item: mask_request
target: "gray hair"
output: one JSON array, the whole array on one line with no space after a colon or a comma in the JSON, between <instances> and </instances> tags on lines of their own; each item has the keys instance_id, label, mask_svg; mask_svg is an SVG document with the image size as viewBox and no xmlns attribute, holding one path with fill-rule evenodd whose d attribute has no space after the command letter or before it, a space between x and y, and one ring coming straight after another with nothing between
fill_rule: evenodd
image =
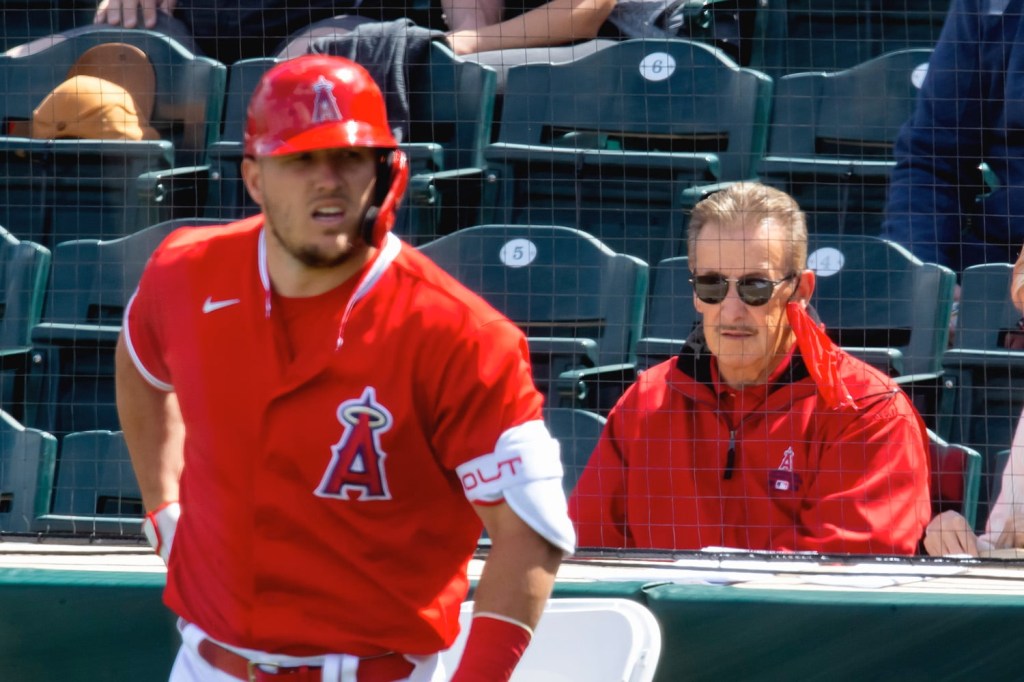
<instances>
[{"instance_id":1,"label":"gray hair","mask_svg":"<svg viewBox=\"0 0 1024 682\"><path fill-rule=\"evenodd\" d=\"M791 272L801 272L806 269L808 239L806 217L796 201L785 192L756 182L740 182L714 193L702 200L694 208L688 225L688 251L691 269L695 269L696 242L701 231L708 224L753 224L769 218L784 229L780 238L788 242Z\"/></svg>"}]
</instances>

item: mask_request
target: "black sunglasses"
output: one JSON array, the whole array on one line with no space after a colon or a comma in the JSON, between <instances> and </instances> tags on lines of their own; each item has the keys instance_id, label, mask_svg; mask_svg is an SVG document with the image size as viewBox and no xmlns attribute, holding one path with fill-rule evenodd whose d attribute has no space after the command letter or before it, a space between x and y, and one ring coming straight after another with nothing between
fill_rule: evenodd
<instances>
[{"instance_id":1,"label":"black sunglasses","mask_svg":"<svg viewBox=\"0 0 1024 682\"><path fill-rule=\"evenodd\" d=\"M770 301L777 286L798 276L794 272L781 279L775 280L757 276L746 276L736 279L730 279L720 274L698 275L691 276L690 280L698 299L707 304L717 304L722 302L728 294L729 282L735 282L739 298L746 304L752 306L763 306Z\"/></svg>"}]
</instances>

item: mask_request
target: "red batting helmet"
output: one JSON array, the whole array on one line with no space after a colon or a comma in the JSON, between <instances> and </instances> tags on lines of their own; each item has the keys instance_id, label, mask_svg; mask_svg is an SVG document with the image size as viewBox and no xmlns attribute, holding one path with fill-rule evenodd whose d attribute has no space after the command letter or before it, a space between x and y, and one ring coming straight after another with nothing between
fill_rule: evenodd
<instances>
[{"instance_id":1,"label":"red batting helmet","mask_svg":"<svg viewBox=\"0 0 1024 682\"><path fill-rule=\"evenodd\" d=\"M244 154L250 157L275 156L325 149L355 147L379 148L387 152L380 157L374 204L367 210L363 237L369 243L378 247L395 220L395 211L407 185L409 172L405 154L397 149L398 145L390 129L383 96L374 80L363 67L345 58L327 55L311 54L280 62L265 73L256 87L249 104L244 139Z\"/></svg>"}]
</instances>

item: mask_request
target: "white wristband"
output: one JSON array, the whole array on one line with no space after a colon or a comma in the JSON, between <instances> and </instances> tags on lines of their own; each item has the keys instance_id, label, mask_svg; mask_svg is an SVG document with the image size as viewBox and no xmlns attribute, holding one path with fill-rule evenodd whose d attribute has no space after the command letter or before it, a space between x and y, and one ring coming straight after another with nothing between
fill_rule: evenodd
<instances>
[{"instance_id":1,"label":"white wristband","mask_svg":"<svg viewBox=\"0 0 1024 682\"><path fill-rule=\"evenodd\" d=\"M176 527L181 511L180 504L176 501L164 504L146 515L142 525L142 529L149 543L166 564L169 558L174 538Z\"/></svg>"}]
</instances>

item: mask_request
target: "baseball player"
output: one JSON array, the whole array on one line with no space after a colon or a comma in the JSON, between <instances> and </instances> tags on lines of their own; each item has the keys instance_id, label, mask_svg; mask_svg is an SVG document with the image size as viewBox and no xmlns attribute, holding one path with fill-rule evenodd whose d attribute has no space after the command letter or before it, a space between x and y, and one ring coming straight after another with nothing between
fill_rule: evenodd
<instances>
[{"instance_id":1,"label":"baseball player","mask_svg":"<svg viewBox=\"0 0 1024 682\"><path fill-rule=\"evenodd\" d=\"M382 94L362 67L341 58L313 54L280 63L265 74L250 100L242 175L262 214L225 226L183 229L172 233L152 255L126 313L117 353L118 410L147 510L144 530L169 567L164 601L178 616L183 641L170 680L255 680L391 682L449 680L437 653L453 644L468 585L466 569L484 524L493 545L474 596L476 608L462 660L450 679L460 682L507 681L531 637L563 556L573 551L575 539L562 491L558 448L541 421L542 399L532 383L524 336L514 325L389 231L407 182L407 164L388 127Z\"/></svg>"}]
</instances>

